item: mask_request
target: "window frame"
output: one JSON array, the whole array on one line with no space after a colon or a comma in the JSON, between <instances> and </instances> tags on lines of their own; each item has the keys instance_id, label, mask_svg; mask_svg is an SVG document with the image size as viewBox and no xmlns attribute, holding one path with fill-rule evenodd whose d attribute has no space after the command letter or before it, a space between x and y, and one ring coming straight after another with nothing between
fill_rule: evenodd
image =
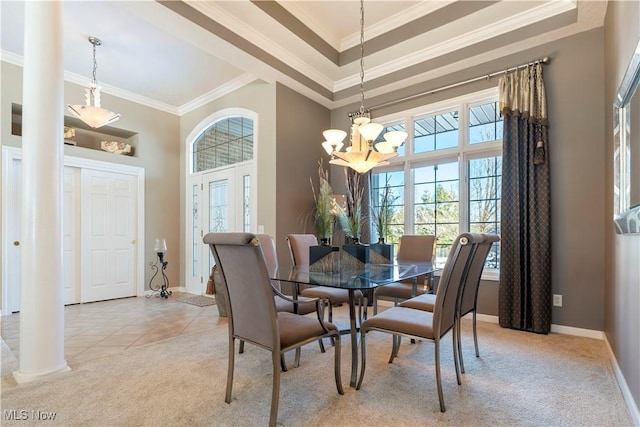
<instances>
[{"instance_id":1,"label":"window frame","mask_svg":"<svg viewBox=\"0 0 640 427\"><path fill-rule=\"evenodd\" d=\"M450 162L459 162L459 230L470 230L469 203L469 173L468 162L475 159L502 156L502 139L471 144L469 140L469 109L476 106L498 101L498 92L497 88L485 90L403 111L375 120L385 126L398 125L404 123L405 129L409 136L405 143L404 154L390 159L390 165L375 168L371 173L376 174L381 172L404 171L404 206L404 233L414 233L415 227L414 214L415 198L413 169L421 167ZM423 118L448 112L458 110L458 146L452 148L416 153L413 145L414 121ZM481 280L499 281L499 268L484 268Z\"/></svg>"}]
</instances>

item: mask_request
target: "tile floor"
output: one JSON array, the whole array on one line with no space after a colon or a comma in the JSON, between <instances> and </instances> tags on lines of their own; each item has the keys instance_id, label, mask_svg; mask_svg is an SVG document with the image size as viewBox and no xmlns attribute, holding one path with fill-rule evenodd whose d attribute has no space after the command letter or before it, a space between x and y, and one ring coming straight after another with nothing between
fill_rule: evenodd
<instances>
[{"instance_id":1,"label":"tile floor","mask_svg":"<svg viewBox=\"0 0 640 427\"><path fill-rule=\"evenodd\" d=\"M192 295L174 291L167 299L152 297L137 297L65 306L65 358L70 367L75 362L120 352L130 347L143 345L183 334L206 330L214 327L221 322L226 323L226 317L219 317L216 305L201 307L177 301L177 299ZM19 358L19 334L20 314L17 313L0 317L0 335L15 355Z\"/></svg>"}]
</instances>

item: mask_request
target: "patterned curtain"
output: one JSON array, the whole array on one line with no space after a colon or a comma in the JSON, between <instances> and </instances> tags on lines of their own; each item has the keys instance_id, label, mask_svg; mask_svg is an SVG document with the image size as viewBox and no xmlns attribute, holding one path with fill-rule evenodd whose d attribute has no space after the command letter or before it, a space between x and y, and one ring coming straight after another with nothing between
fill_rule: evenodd
<instances>
[{"instance_id":1,"label":"patterned curtain","mask_svg":"<svg viewBox=\"0 0 640 427\"><path fill-rule=\"evenodd\" d=\"M551 238L550 173L548 143L548 127L545 90L541 63L502 76L499 83L501 109L504 120L501 222L501 259L499 295L499 322L502 327L511 328L546 334L551 330Z\"/></svg>"}]
</instances>

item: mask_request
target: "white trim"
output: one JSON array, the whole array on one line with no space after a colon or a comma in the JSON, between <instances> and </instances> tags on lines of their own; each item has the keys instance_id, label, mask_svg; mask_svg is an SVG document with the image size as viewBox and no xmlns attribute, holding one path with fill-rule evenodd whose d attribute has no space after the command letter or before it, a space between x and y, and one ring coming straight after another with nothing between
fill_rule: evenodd
<instances>
[{"instance_id":1,"label":"white trim","mask_svg":"<svg viewBox=\"0 0 640 427\"><path fill-rule=\"evenodd\" d=\"M602 331L586 329L567 326L559 325L551 324L551 332L556 333L577 336L602 340L604 337L604 332Z\"/></svg>"},{"instance_id":2,"label":"white trim","mask_svg":"<svg viewBox=\"0 0 640 427\"><path fill-rule=\"evenodd\" d=\"M256 77L248 73L244 73L238 77L182 105L177 109L180 116L188 113L226 95L235 91L256 80Z\"/></svg>"},{"instance_id":3,"label":"white trim","mask_svg":"<svg viewBox=\"0 0 640 427\"><path fill-rule=\"evenodd\" d=\"M592 330L580 328L551 324L551 332L554 333L591 338L602 340L605 336L603 331ZM490 323L499 324L499 317L497 316L477 313L477 320ZM471 312L464 317L470 317L472 316Z\"/></svg>"},{"instance_id":4,"label":"white trim","mask_svg":"<svg viewBox=\"0 0 640 427\"><path fill-rule=\"evenodd\" d=\"M617 362L615 355L605 334L604 339L605 343L616 379L622 393L635 426L640 426L640 412L623 374Z\"/></svg>"}]
</instances>

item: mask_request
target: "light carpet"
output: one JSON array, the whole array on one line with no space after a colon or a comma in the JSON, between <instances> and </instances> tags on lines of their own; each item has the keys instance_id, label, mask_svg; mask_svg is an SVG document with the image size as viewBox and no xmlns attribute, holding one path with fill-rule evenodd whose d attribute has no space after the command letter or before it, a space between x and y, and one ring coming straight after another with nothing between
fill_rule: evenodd
<instances>
[{"instance_id":1,"label":"light carpet","mask_svg":"<svg viewBox=\"0 0 640 427\"><path fill-rule=\"evenodd\" d=\"M345 396L337 393L333 376L333 347L328 346L324 355L314 343L303 348L300 366L282 374L278 423L287 426L399 426L451 425L464 426L628 426L633 424L609 362L604 341L558 334L539 335L500 328L494 324L479 322L480 358L475 357L469 322L463 321L463 351L466 370L461 387L456 382L449 337L443 343L441 360L446 413L440 413L435 382L433 344L425 342L410 344L404 339L398 358L391 364L387 364L392 336L376 332L369 332L367 342L367 369L361 391L349 387L350 349L348 337L343 336L342 369ZM23 421L2 420L2 425L95 426L257 426L268 425L272 378L270 353L248 344L243 355L237 355L232 404L225 404L224 397L227 367L227 326L222 320L213 331L181 336L143 347L130 348L121 354L80 362L69 372L35 382L16 385L11 374L18 366L7 346L2 346L2 410L55 412L55 419L44 422L31 419ZM334 315L345 320L345 307L340 307Z\"/></svg>"}]
</instances>

